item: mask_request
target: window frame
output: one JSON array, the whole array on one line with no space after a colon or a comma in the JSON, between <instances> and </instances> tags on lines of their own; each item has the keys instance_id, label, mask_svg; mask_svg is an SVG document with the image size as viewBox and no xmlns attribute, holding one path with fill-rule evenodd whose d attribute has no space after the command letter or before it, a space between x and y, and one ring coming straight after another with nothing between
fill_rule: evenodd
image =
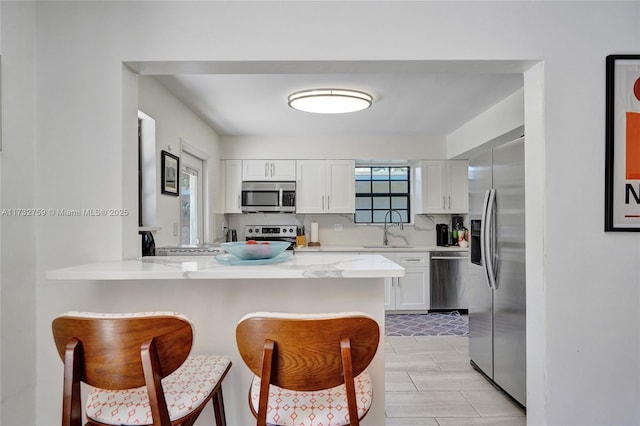
<instances>
[{"instance_id":1,"label":"window frame","mask_svg":"<svg viewBox=\"0 0 640 426\"><path fill-rule=\"evenodd\" d=\"M405 224L411 223L411 203L412 173L411 166L407 164L356 164L355 183L356 188L355 193L355 201L356 207L353 219L355 225L383 225L384 219L380 221L375 221L376 216L375 212L394 210L404 213L402 219ZM389 186L389 192L377 193L373 191L373 183L377 181L380 182L388 182ZM392 182L406 182L407 185L406 192L392 192ZM399 168L406 169L406 179L393 179L392 169ZM374 169L388 169L388 179L374 179ZM406 208L393 208L393 197L404 197L406 200ZM367 197L371 198L371 207L366 209L358 208L358 198L364 198ZM384 198L388 198L389 208L385 209L375 207L375 198ZM370 221L357 221L358 211L370 211ZM369 180L363 179L358 179L357 169L370 169ZM369 192L358 192L358 182L371 182ZM389 222L397 221L398 215L391 215Z\"/></svg>"}]
</instances>

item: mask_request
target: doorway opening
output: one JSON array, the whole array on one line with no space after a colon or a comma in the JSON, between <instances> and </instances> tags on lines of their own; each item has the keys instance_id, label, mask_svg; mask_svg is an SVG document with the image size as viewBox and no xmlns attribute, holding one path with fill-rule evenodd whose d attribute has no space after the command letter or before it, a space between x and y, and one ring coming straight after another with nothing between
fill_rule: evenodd
<instances>
[{"instance_id":1,"label":"doorway opening","mask_svg":"<svg viewBox=\"0 0 640 426\"><path fill-rule=\"evenodd\" d=\"M183 150L181 157L180 183L181 233L181 245L199 245L203 240L203 218L204 214L203 203L203 160L188 152Z\"/></svg>"}]
</instances>

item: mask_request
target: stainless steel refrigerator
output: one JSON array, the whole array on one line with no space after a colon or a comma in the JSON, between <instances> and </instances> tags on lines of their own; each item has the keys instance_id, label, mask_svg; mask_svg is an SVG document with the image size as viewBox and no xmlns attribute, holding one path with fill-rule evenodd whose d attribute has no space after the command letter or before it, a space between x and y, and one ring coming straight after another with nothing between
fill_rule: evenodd
<instances>
[{"instance_id":1,"label":"stainless steel refrigerator","mask_svg":"<svg viewBox=\"0 0 640 426\"><path fill-rule=\"evenodd\" d=\"M469 310L469 350L472 364L522 405L526 407L526 299L525 260L525 214L524 137L483 153L469 162L469 218L471 225L471 240L468 282Z\"/></svg>"}]
</instances>

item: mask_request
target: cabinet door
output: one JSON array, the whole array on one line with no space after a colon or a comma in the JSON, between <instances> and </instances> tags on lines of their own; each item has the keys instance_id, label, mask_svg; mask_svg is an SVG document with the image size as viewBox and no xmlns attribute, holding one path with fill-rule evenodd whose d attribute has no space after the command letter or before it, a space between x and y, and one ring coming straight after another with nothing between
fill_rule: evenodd
<instances>
[{"instance_id":1,"label":"cabinet door","mask_svg":"<svg viewBox=\"0 0 640 426\"><path fill-rule=\"evenodd\" d=\"M247 181L261 181L268 180L270 176L270 162L267 160L242 160L242 180Z\"/></svg>"},{"instance_id":2,"label":"cabinet door","mask_svg":"<svg viewBox=\"0 0 640 426\"><path fill-rule=\"evenodd\" d=\"M224 213L241 213L241 197L242 175L242 167L241 160L225 160L225 204Z\"/></svg>"},{"instance_id":3,"label":"cabinet door","mask_svg":"<svg viewBox=\"0 0 640 426\"><path fill-rule=\"evenodd\" d=\"M430 306L430 296L428 259L428 255L424 253L406 253L404 254L398 254L396 262L405 268L405 276L397 279L396 295L395 297L396 301L395 305L397 310L428 310Z\"/></svg>"},{"instance_id":4,"label":"cabinet door","mask_svg":"<svg viewBox=\"0 0 640 426\"><path fill-rule=\"evenodd\" d=\"M416 174L422 181L415 186L422 189L419 195L422 201L417 208L417 213L437 214L442 213L468 213L468 163L464 161L452 160L454 161L423 161L420 166L421 170Z\"/></svg>"},{"instance_id":5,"label":"cabinet door","mask_svg":"<svg viewBox=\"0 0 640 426\"><path fill-rule=\"evenodd\" d=\"M435 162L423 162L422 178L427 182L423 182L423 213L443 213L447 212L446 205L448 194L446 190L446 163L441 161Z\"/></svg>"},{"instance_id":6,"label":"cabinet door","mask_svg":"<svg viewBox=\"0 0 640 426\"><path fill-rule=\"evenodd\" d=\"M296 160L243 160L242 180L246 181L296 181Z\"/></svg>"},{"instance_id":7,"label":"cabinet door","mask_svg":"<svg viewBox=\"0 0 640 426\"><path fill-rule=\"evenodd\" d=\"M269 165L269 176L271 180L278 181L296 181L296 160L272 160Z\"/></svg>"},{"instance_id":8,"label":"cabinet door","mask_svg":"<svg viewBox=\"0 0 640 426\"><path fill-rule=\"evenodd\" d=\"M450 195L450 204L449 209L451 213L468 213L468 161L451 161L448 166L449 170L448 176Z\"/></svg>"},{"instance_id":9,"label":"cabinet door","mask_svg":"<svg viewBox=\"0 0 640 426\"><path fill-rule=\"evenodd\" d=\"M422 268L406 268L404 277L398 278L398 284L396 288L396 301L395 305L397 310L428 310L430 302L427 283L429 279L428 269Z\"/></svg>"},{"instance_id":10,"label":"cabinet door","mask_svg":"<svg viewBox=\"0 0 640 426\"><path fill-rule=\"evenodd\" d=\"M395 300L396 278L389 277L384 279L384 307L385 311L388 310L395 310L395 304L396 304Z\"/></svg>"},{"instance_id":11,"label":"cabinet door","mask_svg":"<svg viewBox=\"0 0 640 426\"><path fill-rule=\"evenodd\" d=\"M352 160L327 160L326 163L326 199L325 212L330 213L355 213L355 162Z\"/></svg>"},{"instance_id":12,"label":"cabinet door","mask_svg":"<svg viewBox=\"0 0 640 426\"><path fill-rule=\"evenodd\" d=\"M325 164L323 160L297 160L296 187L296 213L324 213L325 191L324 185L325 179Z\"/></svg>"}]
</instances>

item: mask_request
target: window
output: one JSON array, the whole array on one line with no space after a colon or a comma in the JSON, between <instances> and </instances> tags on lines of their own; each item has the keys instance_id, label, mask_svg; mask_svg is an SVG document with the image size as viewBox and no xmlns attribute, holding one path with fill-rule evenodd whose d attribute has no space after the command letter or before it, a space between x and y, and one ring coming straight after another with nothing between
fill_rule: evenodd
<instances>
[{"instance_id":1,"label":"window","mask_svg":"<svg viewBox=\"0 0 640 426\"><path fill-rule=\"evenodd\" d=\"M371 166L365 167L357 166L355 173L356 210L354 223L384 223L385 216L389 210L397 210L400 214L404 223L408 223L409 219L410 205L410 168L406 166L397 167L393 166ZM399 217L395 213L387 217L388 222L397 222Z\"/></svg>"}]
</instances>

